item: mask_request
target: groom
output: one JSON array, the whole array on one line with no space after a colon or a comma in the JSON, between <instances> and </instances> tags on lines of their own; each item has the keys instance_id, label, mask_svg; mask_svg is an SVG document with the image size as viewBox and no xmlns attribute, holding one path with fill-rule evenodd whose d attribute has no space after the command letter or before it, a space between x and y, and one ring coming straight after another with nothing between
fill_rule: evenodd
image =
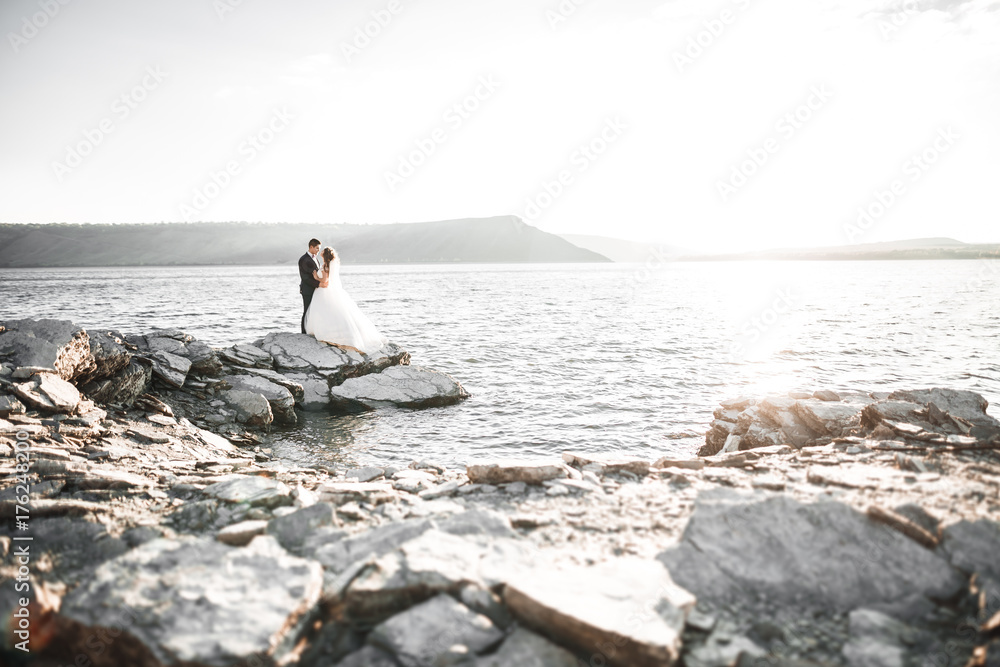
<instances>
[{"instance_id":1,"label":"groom","mask_svg":"<svg viewBox=\"0 0 1000 667\"><path fill-rule=\"evenodd\" d=\"M320 250L321 242L315 238L309 241L308 252L301 257L298 262L300 277L300 290L303 300L303 314L301 324L301 333L306 335L305 316L310 306L315 291L320 283L314 277L313 272L320 268L318 254Z\"/></svg>"}]
</instances>

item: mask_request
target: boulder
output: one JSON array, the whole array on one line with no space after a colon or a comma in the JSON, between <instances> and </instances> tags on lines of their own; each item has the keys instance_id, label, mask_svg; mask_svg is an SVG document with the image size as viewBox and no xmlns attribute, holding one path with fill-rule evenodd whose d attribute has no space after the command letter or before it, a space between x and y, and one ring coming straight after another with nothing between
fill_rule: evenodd
<instances>
[{"instance_id":1,"label":"boulder","mask_svg":"<svg viewBox=\"0 0 1000 667\"><path fill-rule=\"evenodd\" d=\"M520 463L486 464L470 465L466 468L469 479L472 483L497 485L515 482L522 482L530 484L540 484L545 481L564 478L568 476L564 466L545 463L538 463L524 462Z\"/></svg>"},{"instance_id":2,"label":"boulder","mask_svg":"<svg viewBox=\"0 0 1000 667\"><path fill-rule=\"evenodd\" d=\"M635 559L618 559L595 566L545 570L525 571L510 578L504 590L504 598L512 614L524 625L588 654L601 650L605 664L626 667L672 666L679 657L681 638L687 616L696 601L692 595L675 585L667 571L657 562Z\"/></svg>"},{"instance_id":3,"label":"boulder","mask_svg":"<svg viewBox=\"0 0 1000 667\"><path fill-rule=\"evenodd\" d=\"M393 407L420 409L454 404L470 396L462 385L449 375L417 366L393 366L379 373L373 373L349 379L331 389L331 397L333 408L348 412L366 411L384 407Z\"/></svg>"},{"instance_id":4,"label":"boulder","mask_svg":"<svg viewBox=\"0 0 1000 667\"><path fill-rule=\"evenodd\" d=\"M284 548L294 553L300 552L306 545L310 537L323 529L336 527L338 523L334 507L326 503L316 503L281 517L275 518L268 523L267 533L275 537Z\"/></svg>"},{"instance_id":5,"label":"boulder","mask_svg":"<svg viewBox=\"0 0 1000 667\"><path fill-rule=\"evenodd\" d=\"M485 586L477 575L478 563L484 552L483 548L462 538L435 530L428 530L423 534L404 543L398 548L376 559L361 571L340 596L344 619L355 625L369 625L376 624L439 593L458 594L463 587L470 584Z\"/></svg>"},{"instance_id":6,"label":"boulder","mask_svg":"<svg viewBox=\"0 0 1000 667\"><path fill-rule=\"evenodd\" d=\"M943 532L942 549L954 566L968 574L976 573L1000 581L1000 523L986 519L974 521L963 520L949 526Z\"/></svg>"},{"instance_id":7,"label":"boulder","mask_svg":"<svg viewBox=\"0 0 1000 667\"><path fill-rule=\"evenodd\" d=\"M105 404L114 404L130 406L142 395L147 391L152 378L153 365L151 361L138 357L133 357L127 366L109 378L93 380L81 386L81 390L94 401Z\"/></svg>"},{"instance_id":8,"label":"boulder","mask_svg":"<svg viewBox=\"0 0 1000 667\"><path fill-rule=\"evenodd\" d=\"M280 658L289 646L283 640L294 635L319 598L322 582L320 565L287 554L272 538L264 536L239 549L208 539L152 540L100 566L96 573L66 597L61 607L62 627L59 636L75 653L88 654L97 666L196 665L223 667L235 664L261 664ZM117 652L130 648L131 659L126 661L93 651L86 640L113 630Z\"/></svg>"},{"instance_id":9,"label":"boulder","mask_svg":"<svg viewBox=\"0 0 1000 667\"><path fill-rule=\"evenodd\" d=\"M766 599L771 603L801 609L820 609L843 612L912 595L941 600L953 597L965 587L965 578L940 555L842 503L828 501L805 505L787 496L743 495L724 488L701 493L680 543L658 555L678 583L709 604L724 605L739 600L745 603Z\"/></svg>"},{"instance_id":10,"label":"boulder","mask_svg":"<svg viewBox=\"0 0 1000 667\"><path fill-rule=\"evenodd\" d=\"M494 654L482 657L476 662L476 667L577 667L578 663L574 655L537 634L523 628L518 627L506 639L500 647Z\"/></svg>"},{"instance_id":11,"label":"boulder","mask_svg":"<svg viewBox=\"0 0 1000 667\"><path fill-rule=\"evenodd\" d=\"M250 427L265 427L271 424L274 418L270 403L264 395L253 391L228 390L220 393L219 397L236 412L236 420Z\"/></svg>"},{"instance_id":12,"label":"boulder","mask_svg":"<svg viewBox=\"0 0 1000 667\"><path fill-rule=\"evenodd\" d=\"M23 367L48 370L59 375L64 380L71 381L92 368L94 363L90 351L88 333L70 321L50 319L24 320L7 320L2 323L5 330L0 333L0 358L15 368Z\"/></svg>"},{"instance_id":13,"label":"boulder","mask_svg":"<svg viewBox=\"0 0 1000 667\"><path fill-rule=\"evenodd\" d=\"M368 638L370 644L394 654L403 667L433 667L455 646L465 646L470 654L479 654L499 643L504 635L488 618L469 609L448 595L440 595L388 620L373 629Z\"/></svg>"},{"instance_id":14,"label":"boulder","mask_svg":"<svg viewBox=\"0 0 1000 667\"><path fill-rule=\"evenodd\" d=\"M302 394L297 400L298 406L306 412L321 412L329 410L331 403L330 382L321 376L298 373L285 376L290 380L302 387Z\"/></svg>"},{"instance_id":15,"label":"boulder","mask_svg":"<svg viewBox=\"0 0 1000 667\"><path fill-rule=\"evenodd\" d=\"M854 404L829 402L817 399L797 400L792 410L812 431L821 435L832 436L836 437L846 433L849 429L859 424L861 406Z\"/></svg>"},{"instance_id":16,"label":"boulder","mask_svg":"<svg viewBox=\"0 0 1000 667\"><path fill-rule=\"evenodd\" d=\"M986 399L979 394L971 391L942 388L934 388L919 390L897 391L889 395L890 400L903 401L924 405L932 403L942 411L975 424L987 426L1000 426L1000 422L987 413L988 403Z\"/></svg>"},{"instance_id":17,"label":"boulder","mask_svg":"<svg viewBox=\"0 0 1000 667\"><path fill-rule=\"evenodd\" d=\"M917 411L924 411L924 405L907 401L885 400L865 406L861 413L861 426L866 429L873 429L886 420L906 423L925 422L926 414L918 416Z\"/></svg>"},{"instance_id":18,"label":"boulder","mask_svg":"<svg viewBox=\"0 0 1000 667\"><path fill-rule=\"evenodd\" d=\"M887 615L870 609L859 609L850 613L849 620L850 639L843 648L843 654L849 664L861 667L905 667L909 664L907 647L914 645L918 637L914 629Z\"/></svg>"},{"instance_id":19,"label":"boulder","mask_svg":"<svg viewBox=\"0 0 1000 667\"><path fill-rule=\"evenodd\" d=\"M49 412L71 414L75 412L81 401L81 395L75 386L63 379L58 375L47 373L32 375L28 382L20 383L13 385L14 392L20 399L33 408Z\"/></svg>"},{"instance_id":20,"label":"boulder","mask_svg":"<svg viewBox=\"0 0 1000 667\"><path fill-rule=\"evenodd\" d=\"M399 667L399 663L394 659L392 655L372 646L366 646L349 655L339 662L336 663L335 667Z\"/></svg>"},{"instance_id":21,"label":"boulder","mask_svg":"<svg viewBox=\"0 0 1000 667\"><path fill-rule=\"evenodd\" d=\"M191 367L191 362L184 357L161 350L152 352L150 358L153 363L153 376L173 388L181 388L186 380Z\"/></svg>"},{"instance_id":22,"label":"boulder","mask_svg":"<svg viewBox=\"0 0 1000 667\"><path fill-rule=\"evenodd\" d=\"M186 345L181 355L191 361L191 367L190 372L206 376L214 377L220 374L223 369L223 366L218 357L217 352L204 343L193 340Z\"/></svg>"},{"instance_id":23,"label":"boulder","mask_svg":"<svg viewBox=\"0 0 1000 667\"><path fill-rule=\"evenodd\" d=\"M204 489L204 493L209 496L226 502L243 504L253 507L275 508L279 506L292 504L289 487L282 482L270 478L258 476L232 475L227 478L213 484Z\"/></svg>"},{"instance_id":24,"label":"boulder","mask_svg":"<svg viewBox=\"0 0 1000 667\"><path fill-rule=\"evenodd\" d=\"M222 378L235 390L263 395L270 405L275 424L293 425L297 423L297 417L295 411L295 399L288 389L263 377L248 375L229 375Z\"/></svg>"},{"instance_id":25,"label":"boulder","mask_svg":"<svg viewBox=\"0 0 1000 667\"><path fill-rule=\"evenodd\" d=\"M273 383L283 387L289 391L297 402L302 401L304 394L304 388L301 384L288 376L283 375L273 370L257 368L242 368L241 371L243 375L249 375L266 379Z\"/></svg>"},{"instance_id":26,"label":"boulder","mask_svg":"<svg viewBox=\"0 0 1000 667\"><path fill-rule=\"evenodd\" d=\"M90 356L93 360L93 366L73 380L80 387L96 380L111 378L128 367L133 355L125 346L122 334L111 331L88 331Z\"/></svg>"}]
</instances>

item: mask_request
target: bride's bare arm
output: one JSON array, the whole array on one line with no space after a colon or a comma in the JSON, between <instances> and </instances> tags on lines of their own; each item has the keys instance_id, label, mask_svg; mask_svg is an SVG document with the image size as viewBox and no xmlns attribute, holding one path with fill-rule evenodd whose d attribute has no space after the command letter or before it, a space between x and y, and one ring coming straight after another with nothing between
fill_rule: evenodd
<instances>
[{"instance_id":1,"label":"bride's bare arm","mask_svg":"<svg viewBox=\"0 0 1000 667\"><path fill-rule=\"evenodd\" d=\"M329 279L321 275L318 271L313 271L313 278L320 282L320 287L324 288L329 286Z\"/></svg>"}]
</instances>

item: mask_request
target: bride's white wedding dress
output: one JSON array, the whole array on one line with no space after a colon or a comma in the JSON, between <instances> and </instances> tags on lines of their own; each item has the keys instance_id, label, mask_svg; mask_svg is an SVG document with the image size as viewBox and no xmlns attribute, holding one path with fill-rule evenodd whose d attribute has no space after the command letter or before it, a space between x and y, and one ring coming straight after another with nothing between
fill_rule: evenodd
<instances>
[{"instance_id":1,"label":"bride's white wedding dress","mask_svg":"<svg viewBox=\"0 0 1000 667\"><path fill-rule=\"evenodd\" d=\"M342 287L340 276L340 260L338 256L330 267L329 286L317 288L305 317L306 332L321 341L332 344L352 347L368 355L377 351L388 342ZM322 268L316 272L322 277Z\"/></svg>"}]
</instances>

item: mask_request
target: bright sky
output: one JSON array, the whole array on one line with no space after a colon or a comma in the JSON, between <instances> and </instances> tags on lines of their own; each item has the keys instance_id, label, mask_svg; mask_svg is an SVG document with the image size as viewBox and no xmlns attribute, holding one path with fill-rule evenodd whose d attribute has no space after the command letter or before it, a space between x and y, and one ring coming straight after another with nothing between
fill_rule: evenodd
<instances>
[{"instance_id":1,"label":"bright sky","mask_svg":"<svg viewBox=\"0 0 1000 667\"><path fill-rule=\"evenodd\" d=\"M0 91L0 222L142 222L208 220L384 223L515 214L546 231L606 235L697 249L732 250L949 236L968 242L998 242L996 198L1000 149L1000 8L998 0L898 0L886 3L852 0L347 0L170 0L5 0L0 7ZM858 222L859 206L873 216Z\"/></svg>"}]
</instances>

